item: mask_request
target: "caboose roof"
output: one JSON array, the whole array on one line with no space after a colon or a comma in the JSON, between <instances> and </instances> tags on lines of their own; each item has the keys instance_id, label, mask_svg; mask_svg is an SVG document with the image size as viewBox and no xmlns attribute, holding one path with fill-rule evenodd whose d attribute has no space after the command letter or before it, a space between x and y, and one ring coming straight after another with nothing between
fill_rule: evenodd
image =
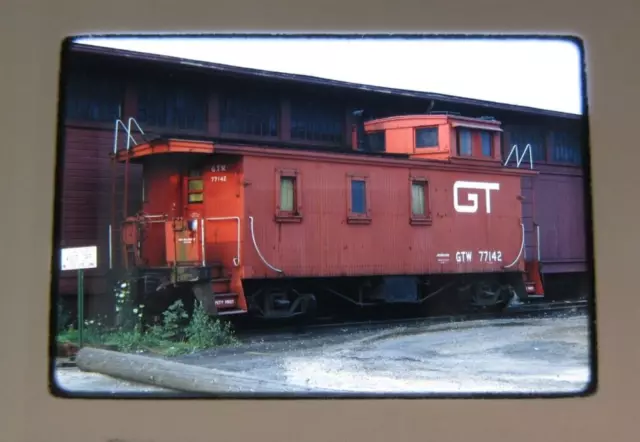
<instances>
[{"instance_id":1,"label":"caboose roof","mask_svg":"<svg viewBox=\"0 0 640 442\"><path fill-rule=\"evenodd\" d=\"M355 90L378 95L402 96L412 98L445 102L453 104L460 104L487 108L488 111L499 110L535 115L577 120L581 119L582 115L497 102L436 93L385 87L335 80L299 74L293 74L200 61L170 56L145 53L134 51L102 47L77 43L69 43L69 49L73 52L99 55L110 58L126 59L178 67L191 70L216 72L235 77L244 78L260 78L282 82L318 86L330 87L336 89Z\"/></svg>"},{"instance_id":2,"label":"caboose roof","mask_svg":"<svg viewBox=\"0 0 640 442\"><path fill-rule=\"evenodd\" d=\"M393 116L372 120L365 122L365 128L370 129L378 130L382 129L419 126L434 124L439 124L448 123L455 127L463 127L502 132L500 121L494 120L458 116L431 114L417 114L415 115L405 115Z\"/></svg>"}]
</instances>

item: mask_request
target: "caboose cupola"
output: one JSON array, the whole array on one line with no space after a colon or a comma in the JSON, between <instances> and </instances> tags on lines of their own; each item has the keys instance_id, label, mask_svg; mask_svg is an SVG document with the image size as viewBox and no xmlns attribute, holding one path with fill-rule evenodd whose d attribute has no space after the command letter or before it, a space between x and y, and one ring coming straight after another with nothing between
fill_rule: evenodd
<instances>
[{"instance_id":1,"label":"caboose cupola","mask_svg":"<svg viewBox=\"0 0 640 442\"><path fill-rule=\"evenodd\" d=\"M429 115L412 115L396 116L367 121L363 124L365 134L356 144L356 149L362 149L363 144L370 151L409 155L414 158L438 160L477 160L499 164L501 160L501 123L490 117L473 118L451 115L427 114Z\"/></svg>"}]
</instances>

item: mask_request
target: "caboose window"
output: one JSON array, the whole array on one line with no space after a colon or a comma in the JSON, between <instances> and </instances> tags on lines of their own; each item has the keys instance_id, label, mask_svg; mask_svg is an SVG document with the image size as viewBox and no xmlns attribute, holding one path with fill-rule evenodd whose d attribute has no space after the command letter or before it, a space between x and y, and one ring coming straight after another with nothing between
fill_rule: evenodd
<instances>
[{"instance_id":1,"label":"caboose window","mask_svg":"<svg viewBox=\"0 0 640 442\"><path fill-rule=\"evenodd\" d=\"M429 206L429 187L427 179L424 177L411 177L411 191L410 195L411 207L411 212L410 223L413 225L431 225L431 220Z\"/></svg>"},{"instance_id":2,"label":"caboose window","mask_svg":"<svg viewBox=\"0 0 640 442\"><path fill-rule=\"evenodd\" d=\"M276 169L276 175L275 214L276 222L301 222L302 218L301 179L300 171L293 169Z\"/></svg>"},{"instance_id":3,"label":"caboose window","mask_svg":"<svg viewBox=\"0 0 640 442\"><path fill-rule=\"evenodd\" d=\"M419 148L429 148L438 146L438 127L428 127L416 129L415 133L416 147Z\"/></svg>"},{"instance_id":4,"label":"caboose window","mask_svg":"<svg viewBox=\"0 0 640 442\"><path fill-rule=\"evenodd\" d=\"M201 175L201 172L197 170L190 170L189 172L187 188L187 194L188 203L192 204L195 203L202 203L204 199L204 182Z\"/></svg>"},{"instance_id":5,"label":"caboose window","mask_svg":"<svg viewBox=\"0 0 640 442\"><path fill-rule=\"evenodd\" d=\"M481 139L482 155L486 157L492 157L493 150L492 145L492 139L493 137L491 133L487 131L482 131L480 134Z\"/></svg>"},{"instance_id":6,"label":"caboose window","mask_svg":"<svg viewBox=\"0 0 640 442\"><path fill-rule=\"evenodd\" d=\"M284 212L295 212L295 178L286 176L282 176L280 180L280 210Z\"/></svg>"},{"instance_id":7,"label":"caboose window","mask_svg":"<svg viewBox=\"0 0 640 442\"><path fill-rule=\"evenodd\" d=\"M366 214L367 210L366 191L366 185L365 181L355 179L351 181L351 187L352 213L361 215Z\"/></svg>"},{"instance_id":8,"label":"caboose window","mask_svg":"<svg viewBox=\"0 0 640 442\"><path fill-rule=\"evenodd\" d=\"M472 156L472 143L471 132L466 129L459 129L458 134L458 155L463 156Z\"/></svg>"},{"instance_id":9,"label":"caboose window","mask_svg":"<svg viewBox=\"0 0 640 442\"><path fill-rule=\"evenodd\" d=\"M411 199L412 206L412 214L415 216L424 216L426 212L425 207L425 184L421 182L412 182L412 201Z\"/></svg>"},{"instance_id":10,"label":"caboose window","mask_svg":"<svg viewBox=\"0 0 640 442\"><path fill-rule=\"evenodd\" d=\"M371 221L371 208L370 210L371 198L370 189L368 188L369 180L369 176L365 174L361 175L347 174L347 182L348 190L347 194L348 204L347 223L352 224L369 224Z\"/></svg>"}]
</instances>

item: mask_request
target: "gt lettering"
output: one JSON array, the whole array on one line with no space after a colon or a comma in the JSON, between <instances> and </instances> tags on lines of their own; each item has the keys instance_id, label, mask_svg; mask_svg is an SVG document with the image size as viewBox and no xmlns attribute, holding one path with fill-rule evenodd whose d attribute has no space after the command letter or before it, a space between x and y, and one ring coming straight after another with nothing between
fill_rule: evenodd
<instances>
[{"instance_id":1,"label":"gt lettering","mask_svg":"<svg viewBox=\"0 0 640 442\"><path fill-rule=\"evenodd\" d=\"M459 213L476 213L478 210L478 193L470 192L467 197L471 204L461 204L459 201L459 191L462 189L466 189L485 190L485 205L487 214L491 213L491 199L490 190L500 190L500 184L498 183L477 182L465 181L456 181L454 184L453 189L454 209Z\"/></svg>"},{"instance_id":2,"label":"gt lettering","mask_svg":"<svg viewBox=\"0 0 640 442\"><path fill-rule=\"evenodd\" d=\"M458 263L462 263L471 262L473 256L472 252L468 251L459 251L455 254L456 258L456 262Z\"/></svg>"},{"instance_id":3,"label":"gt lettering","mask_svg":"<svg viewBox=\"0 0 640 442\"><path fill-rule=\"evenodd\" d=\"M502 262L502 252L500 251L478 251L479 258L480 262L487 262L491 263L496 262Z\"/></svg>"}]
</instances>

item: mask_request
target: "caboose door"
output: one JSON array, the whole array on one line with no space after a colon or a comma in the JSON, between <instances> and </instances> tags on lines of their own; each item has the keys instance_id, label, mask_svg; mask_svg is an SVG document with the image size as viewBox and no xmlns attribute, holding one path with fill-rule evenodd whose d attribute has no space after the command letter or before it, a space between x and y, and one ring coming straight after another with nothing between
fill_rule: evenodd
<instances>
[{"instance_id":1,"label":"caboose door","mask_svg":"<svg viewBox=\"0 0 640 442\"><path fill-rule=\"evenodd\" d=\"M222 264L227 273L231 273L232 269L240 266L240 248L242 203L241 196L241 164L239 157L216 155L206 164L204 176L204 201L203 214L205 223L206 253L207 259Z\"/></svg>"}]
</instances>

